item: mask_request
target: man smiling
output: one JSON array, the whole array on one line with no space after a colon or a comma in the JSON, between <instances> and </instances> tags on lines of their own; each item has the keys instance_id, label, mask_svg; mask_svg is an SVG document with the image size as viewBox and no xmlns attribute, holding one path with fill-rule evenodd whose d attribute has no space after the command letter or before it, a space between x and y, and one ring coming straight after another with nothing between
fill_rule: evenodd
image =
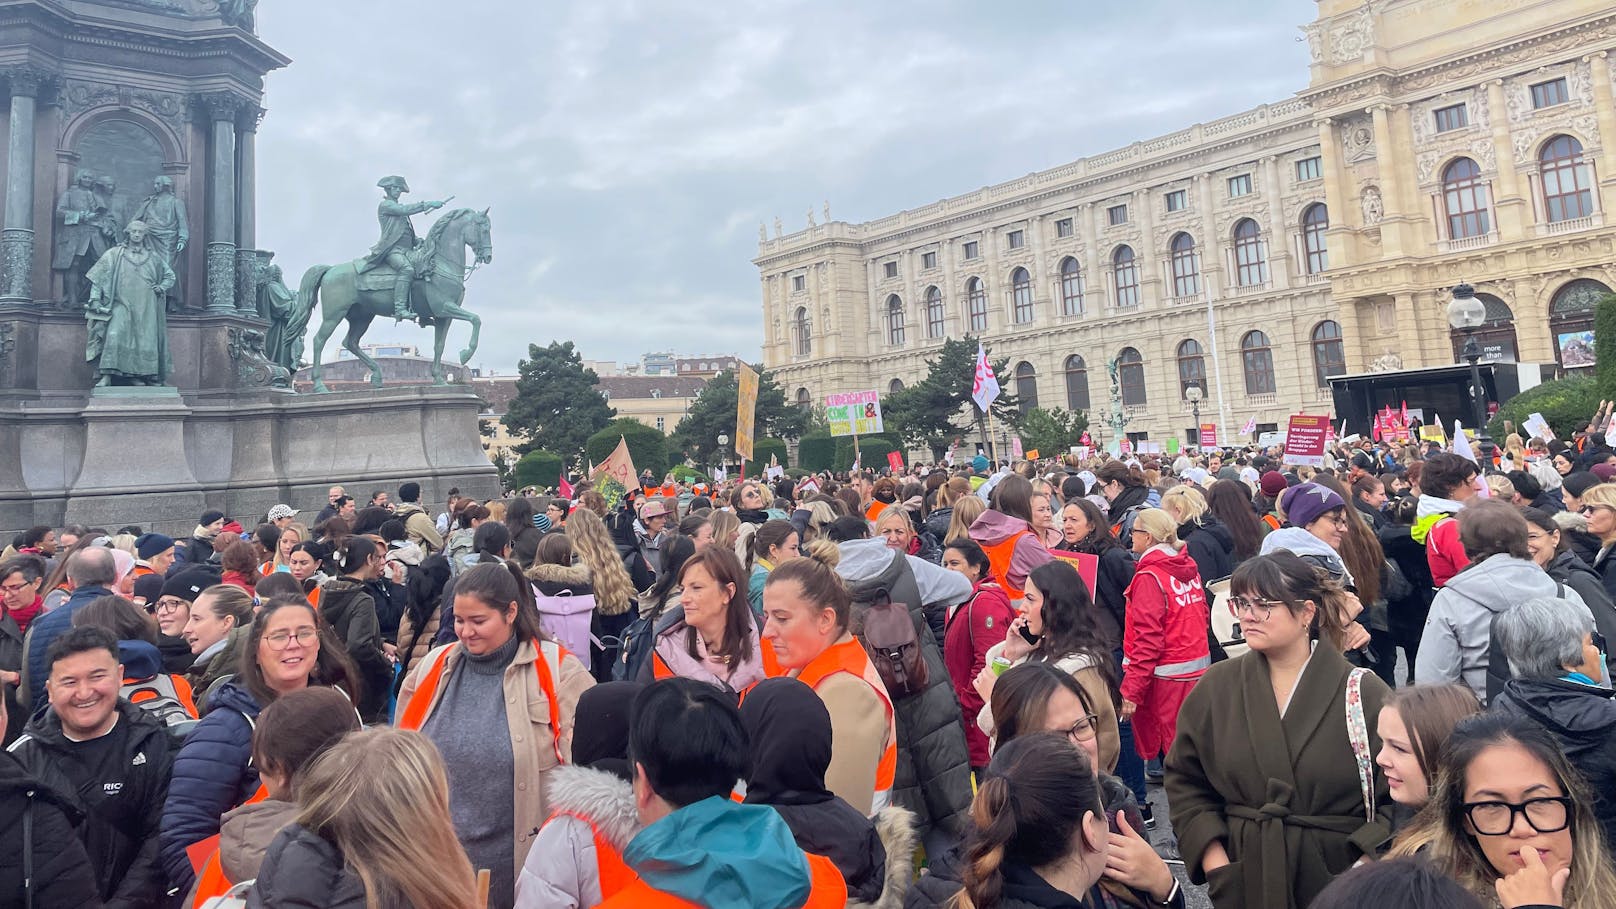
<instances>
[{"instance_id":1,"label":"man smiling","mask_svg":"<svg viewBox=\"0 0 1616 909\"><path fill-rule=\"evenodd\" d=\"M119 697L123 676L115 636L98 627L82 626L69 629L52 642L47 654L49 709L35 716L9 750L31 774L59 793L73 797L87 818L78 832L96 872L101 899L110 907L159 907L168 884L157 859L159 824L173 761L164 727L151 715Z\"/></svg>"}]
</instances>

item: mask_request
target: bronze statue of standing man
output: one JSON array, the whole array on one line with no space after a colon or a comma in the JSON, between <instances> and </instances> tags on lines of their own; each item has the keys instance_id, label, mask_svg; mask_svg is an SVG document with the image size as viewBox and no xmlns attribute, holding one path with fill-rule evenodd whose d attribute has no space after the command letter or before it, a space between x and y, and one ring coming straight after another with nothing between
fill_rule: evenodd
<instances>
[{"instance_id":1,"label":"bronze statue of standing man","mask_svg":"<svg viewBox=\"0 0 1616 909\"><path fill-rule=\"evenodd\" d=\"M87 275L91 288L86 314L90 328L85 360L98 361L99 387L120 384L163 386L171 368L166 339L165 293L174 285L175 275L159 250L151 244L147 226L138 219L126 226L126 242L109 250L90 269Z\"/></svg>"},{"instance_id":2,"label":"bronze statue of standing man","mask_svg":"<svg viewBox=\"0 0 1616 909\"><path fill-rule=\"evenodd\" d=\"M162 175L154 179L154 192L143 201L134 214L133 219L142 221L147 227L151 246L160 256L168 268L177 274L180 270L177 264L179 255L185 250L189 239L188 229L184 207L175 194L172 177ZM177 283L172 283L165 297L165 304L177 311L179 291Z\"/></svg>"},{"instance_id":3,"label":"bronze statue of standing man","mask_svg":"<svg viewBox=\"0 0 1616 909\"><path fill-rule=\"evenodd\" d=\"M416 247L417 237L410 219L413 215L438 209L445 205L441 200L406 204L399 201L400 195L410 191L404 177L393 175L382 178L377 185L384 190L385 196L377 208L382 237L366 257L361 270L369 270L384 262L398 271L393 284L393 312L395 319L412 319L409 301L411 282L415 276L414 267L407 255Z\"/></svg>"},{"instance_id":4,"label":"bronze statue of standing man","mask_svg":"<svg viewBox=\"0 0 1616 909\"><path fill-rule=\"evenodd\" d=\"M56 207L56 226L51 268L62 273L65 305L75 308L86 303L88 292L83 276L104 251L106 246L96 247L100 229L96 221L98 203L94 190L95 176L87 170L80 170L73 185L64 192Z\"/></svg>"}]
</instances>

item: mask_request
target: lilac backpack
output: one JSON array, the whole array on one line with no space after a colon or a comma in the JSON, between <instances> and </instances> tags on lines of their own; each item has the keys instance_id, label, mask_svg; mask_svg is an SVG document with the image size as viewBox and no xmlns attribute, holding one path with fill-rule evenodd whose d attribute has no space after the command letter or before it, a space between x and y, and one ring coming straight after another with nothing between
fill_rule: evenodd
<instances>
[{"instance_id":1,"label":"lilac backpack","mask_svg":"<svg viewBox=\"0 0 1616 909\"><path fill-rule=\"evenodd\" d=\"M591 626L596 603L592 594L575 595L569 590L564 589L554 595L546 595L534 587L534 594L540 617L541 627L579 660L587 671L591 668Z\"/></svg>"}]
</instances>

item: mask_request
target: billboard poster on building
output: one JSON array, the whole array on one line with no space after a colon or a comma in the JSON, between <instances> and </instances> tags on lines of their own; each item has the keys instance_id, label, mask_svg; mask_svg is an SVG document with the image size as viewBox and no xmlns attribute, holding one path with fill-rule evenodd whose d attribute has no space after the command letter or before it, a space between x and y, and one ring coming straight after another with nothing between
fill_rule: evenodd
<instances>
[{"instance_id":1,"label":"billboard poster on building","mask_svg":"<svg viewBox=\"0 0 1616 909\"><path fill-rule=\"evenodd\" d=\"M833 436L869 435L884 431L878 393L874 390L858 392L828 395L825 400L826 416Z\"/></svg>"},{"instance_id":2,"label":"billboard poster on building","mask_svg":"<svg viewBox=\"0 0 1616 909\"><path fill-rule=\"evenodd\" d=\"M1290 417L1286 436L1283 463L1323 467L1327 433L1332 429L1329 416L1296 414Z\"/></svg>"},{"instance_id":3,"label":"billboard poster on building","mask_svg":"<svg viewBox=\"0 0 1616 909\"><path fill-rule=\"evenodd\" d=\"M738 458L744 461L753 460L754 448L754 427L759 375L744 363L736 363L738 392L735 450Z\"/></svg>"},{"instance_id":4,"label":"billboard poster on building","mask_svg":"<svg viewBox=\"0 0 1616 909\"><path fill-rule=\"evenodd\" d=\"M1561 365L1565 368L1592 367L1595 363L1594 331L1565 332L1557 335L1556 345L1559 352Z\"/></svg>"}]
</instances>

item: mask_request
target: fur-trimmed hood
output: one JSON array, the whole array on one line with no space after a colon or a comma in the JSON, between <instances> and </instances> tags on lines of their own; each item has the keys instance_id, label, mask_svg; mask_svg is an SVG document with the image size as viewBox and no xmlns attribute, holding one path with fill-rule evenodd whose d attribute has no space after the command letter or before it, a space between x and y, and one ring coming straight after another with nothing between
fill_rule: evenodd
<instances>
[{"instance_id":1,"label":"fur-trimmed hood","mask_svg":"<svg viewBox=\"0 0 1616 909\"><path fill-rule=\"evenodd\" d=\"M541 592L548 596L553 596L564 590L569 590L576 595L592 594L591 576L588 567L582 564L567 566L545 563L534 563L526 572L526 577L540 588Z\"/></svg>"},{"instance_id":2,"label":"fur-trimmed hood","mask_svg":"<svg viewBox=\"0 0 1616 909\"><path fill-rule=\"evenodd\" d=\"M589 820L614 849L621 853L640 830L631 783L609 772L573 765L563 765L550 772L547 786L548 808L553 813L573 814Z\"/></svg>"}]
</instances>

